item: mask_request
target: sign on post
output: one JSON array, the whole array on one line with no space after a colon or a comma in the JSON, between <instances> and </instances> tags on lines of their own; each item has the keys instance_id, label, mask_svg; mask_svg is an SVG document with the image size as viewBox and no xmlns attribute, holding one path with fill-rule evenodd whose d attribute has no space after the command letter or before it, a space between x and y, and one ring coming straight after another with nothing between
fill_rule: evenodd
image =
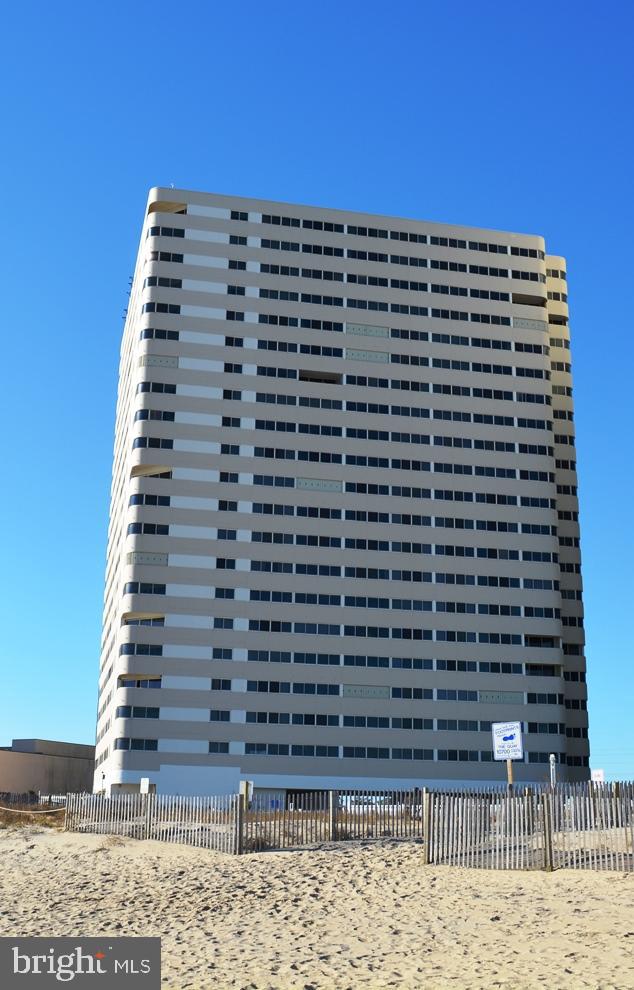
<instances>
[{"instance_id":1,"label":"sign on post","mask_svg":"<svg viewBox=\"0 0 634 990\"><path fill-rule=\"evenodd\" d=\"M521 722L502 722L500 723L492 723L493 751L495 760L523 760L523 748L522 739Z\"/></svg>"},{"instance_id":2,"label":"sign on post","mask_svg":"<svg viewBox=\"0 0 634 990\"><path fill-rule=\"evenodd\" d=\"M523 749L521 729L521 722L492 723L493 751L495 760L500 761L505 760L507 768L507 781L510 791L513 784L513 775L512 760L523 760Z\"/></svg>"}]
</instances>

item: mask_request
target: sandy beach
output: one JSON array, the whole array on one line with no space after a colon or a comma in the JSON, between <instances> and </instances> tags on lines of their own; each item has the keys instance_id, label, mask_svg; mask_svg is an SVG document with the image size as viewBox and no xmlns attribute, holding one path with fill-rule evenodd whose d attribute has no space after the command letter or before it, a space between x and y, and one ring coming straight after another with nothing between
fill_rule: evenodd
<instances>
[{"instance_id":1,"label":"sandy beach","mask_svg":"<svg viewBox=\"0 0 634 990\"><path fill-rule=\"evenodd\" d=\"M581 988L630 990L634 985L634 875L563 871L552 874L467 870L423 866L417 843L344 843L315 850L230 857L177 846L99 836L71 834L32 826L0 831L0 935L161 935L164 986L178 990L353 990L357 988L439 988L519 990Z\"/></svg>"}]
</instances>

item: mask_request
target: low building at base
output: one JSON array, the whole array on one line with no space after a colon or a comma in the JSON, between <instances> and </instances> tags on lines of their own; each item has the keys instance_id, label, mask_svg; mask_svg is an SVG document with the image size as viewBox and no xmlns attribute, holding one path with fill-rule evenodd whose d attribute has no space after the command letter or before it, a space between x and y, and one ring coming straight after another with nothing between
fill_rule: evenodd
<instances>
[{"instance_id":1,"label":"low building at base","mask_svg":"<svg viewBox=\"0 0 634 990\"><path fill-rule=\"evenodd\" d=\"M0 793L23 794L31 793L54 794L58 795L73 792L92 791L95 746L38 739L13 739L11 747L0 747Z\"/></svg>"}]
</instances>

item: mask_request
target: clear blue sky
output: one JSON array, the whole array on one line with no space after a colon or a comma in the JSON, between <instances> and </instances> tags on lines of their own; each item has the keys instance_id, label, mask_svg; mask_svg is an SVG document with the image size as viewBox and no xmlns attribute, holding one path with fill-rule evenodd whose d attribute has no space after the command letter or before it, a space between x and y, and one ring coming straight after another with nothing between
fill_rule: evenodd
<instances>
[{"instance_id":1,"label":"clear blue sky","mask_svg":"<svg viewBox=\"0 0 634 990\"><path fill-rule=\"evenodd\" d=\"M3 403L0 745L22 735L93 741L117 366L122 321L147 189L162 184L544 234L549 248L569 261L588 646L592 765L618 777L634 777L632 602L632 367L634 356L631 295L634 230L632 183L633 7L625 3L532 2L331 2L111 2L105 4L30 2L5 6L0 40L2 324Z\"/></svg>"}]
</instances>

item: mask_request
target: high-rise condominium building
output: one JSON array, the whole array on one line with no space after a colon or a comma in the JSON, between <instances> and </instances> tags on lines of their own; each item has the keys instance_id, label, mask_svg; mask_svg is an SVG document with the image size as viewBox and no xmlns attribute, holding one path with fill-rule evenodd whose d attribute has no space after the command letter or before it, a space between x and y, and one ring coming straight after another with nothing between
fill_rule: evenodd
<instances>
[{"instance_id":1,"label":"high-rise condominium building","mask_svg":"<svg viewBox=\"0 0 634 990\"><path fill-rule=\"evenodd\" d=\"M162 188L150 191L121 349L98 710L96 788L138 789L142 778L166 793L229 793L245 778L264 791L502 781L506 768L492 759L491 722L521 720L526 758L515 766L516 781L546 780L550 753L556 754L560 779L581 780L589 775L576 468L565 260L546 254L542 237Z\"/></svg>"}]
</instances>

